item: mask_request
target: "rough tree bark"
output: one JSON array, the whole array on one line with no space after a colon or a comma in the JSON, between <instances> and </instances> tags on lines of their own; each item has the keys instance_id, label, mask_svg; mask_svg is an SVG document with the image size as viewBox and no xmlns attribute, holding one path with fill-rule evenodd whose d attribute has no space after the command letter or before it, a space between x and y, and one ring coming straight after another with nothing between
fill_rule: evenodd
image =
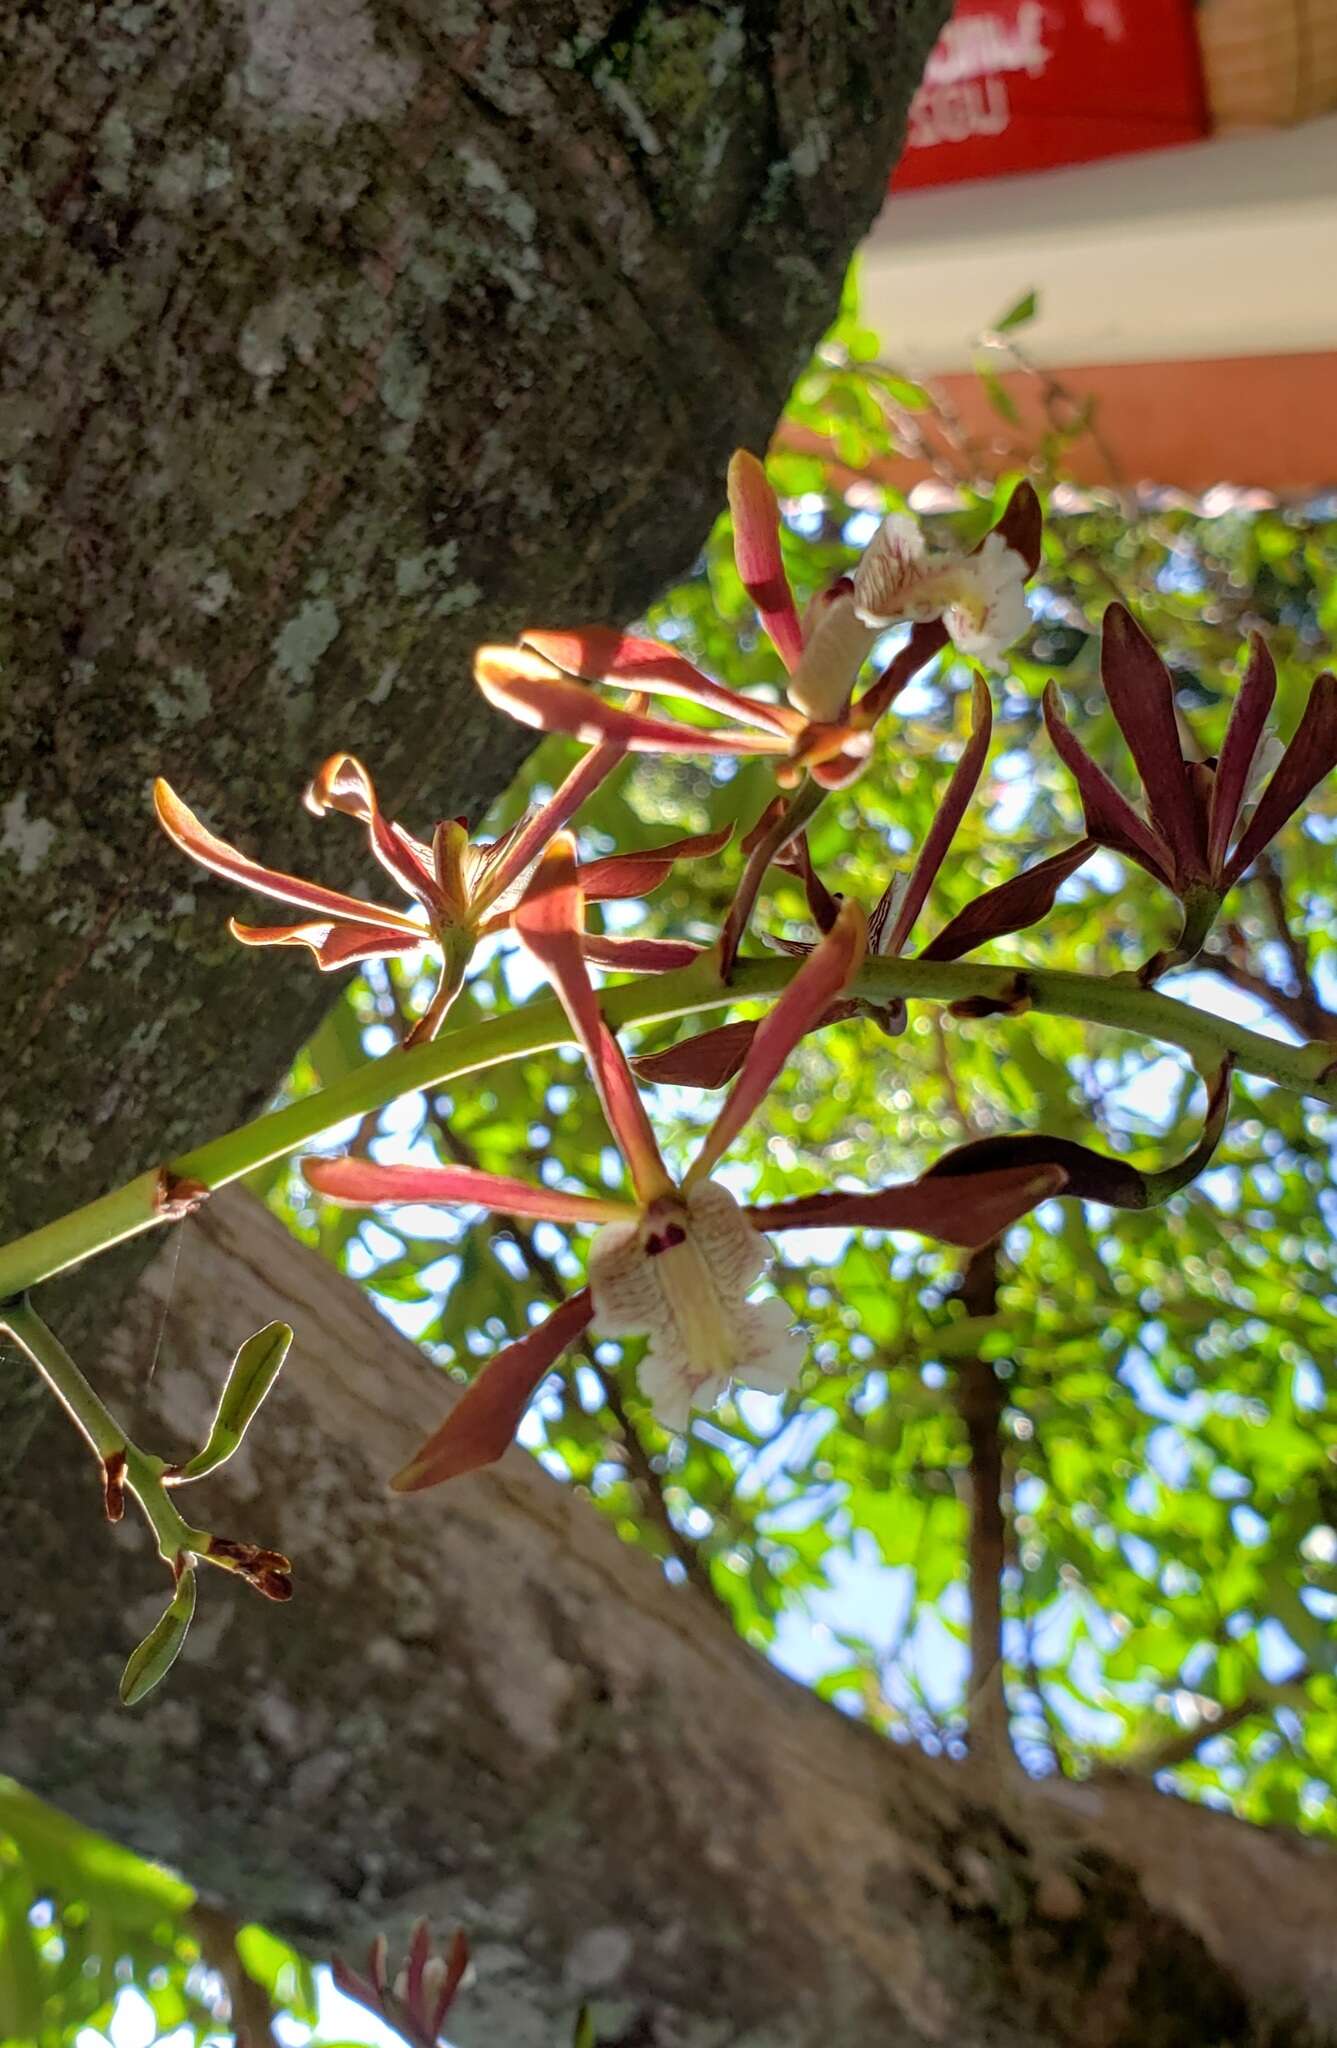
<instances>
[{"instance_id":1,"label":"rough tree bark","mask_svg":"<svg viewBox=\"0 0 1337 2048\"><path fill-rule=\"evenodd\" d=\"M694 554L720 502L724 460L735 441L764 444L793 375L831 315L851 250L877 208L942 0L201 0L96 6L58 1L0 9L0 306L0 985L5 993L0 1095L0 1239L32 1226L255 1109L317 1019L324 994L304 961L245 956L223 929L229 894L193 872L150 826L148 781L161 770L244 844L345 887L367 871L356 832L317 828L295 800L318 759L338 745L367 755L389 800L423 818L479 811L507 782L525 742L477 701L467 673L471 646L535 619L628 618Z\"/></svg>"},{"instance_id":2,"label":"rough tree bark","mask_svg":"<svg viewBox=\"0 0 1337 2048\"><path fill-rule=\"evenodd\" d=\"M476 1941L480 1983L457 2028L464 2048L553 2048L579 1996L596 1999L604 2041L669 2048L1219 2048L1337 2044L1337 1863L1324 1847L1176 1803L1137 1781L1030 1783L935 1761L877 1738L786 1680L745 1647L692 1587L672 1585L587 1505L516 1450L495 1471L415 1501L390 1497L383 1484L448 1399L440 1380L369 1304L245 1195L232 1190L188 1224L179 1264L163 1254L100 1358L100 1377L119 1403L139 1403L143 1440L183 1452L198 1441L225 1356L243 1333L280 1314L300 1333L282 1379L241 1454L192 1498L219 1528L285 1546L297 1559L298 1597L279 1609L206 1572L194 1631L161 1693L134 1714L113 1704L128 1644L162 1605L163 1577L137 1527L104 1528L95 1470L71 1431L46 1434L0 1518L0 1548L32 1591L7 1630L0 1763L58 1802L320 1949L428 1910L439 1928L464 1920ZM165 1341L151 1385L146 1377L169 1296Z\"/></svg>"}]
</instances>

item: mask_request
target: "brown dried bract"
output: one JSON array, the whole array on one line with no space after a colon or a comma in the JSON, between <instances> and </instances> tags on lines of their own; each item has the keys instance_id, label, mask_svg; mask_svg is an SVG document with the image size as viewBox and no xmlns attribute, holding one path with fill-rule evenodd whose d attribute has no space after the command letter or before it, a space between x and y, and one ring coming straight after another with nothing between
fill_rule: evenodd
<instances>
[{"instance_id":1,"label":"brown dried bract","mask_svg":"<svg viewBox=\"0 0 1337 2048\"><path fill-rule=\"evenodd\" d=\"M155 1213L165 1221L181 1220L196 1212L212 1191L205 1183L191 1178L174 1175L164 1167L159 1173L154 1200Z\"/></svg>"},{"instance_id":2,"label":"brown dried bract","mask_svg":"<svg viewBox=\"0 0 1337 2048\"><path fill-rule=\"evenodd\" d=\"M117 1523L123 1518L125 1506L125 1475L127 1462L126 1453L122 1450L108 1455L102 1462L105 1516L109 1523Z\"/></svg>"}]
</instances>

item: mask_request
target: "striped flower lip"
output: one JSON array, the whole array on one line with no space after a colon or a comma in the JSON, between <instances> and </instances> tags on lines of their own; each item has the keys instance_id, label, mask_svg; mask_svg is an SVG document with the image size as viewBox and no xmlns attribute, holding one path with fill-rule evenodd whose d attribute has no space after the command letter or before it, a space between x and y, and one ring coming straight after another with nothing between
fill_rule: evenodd
<instances>
[{"instance_id":1,"label":"striped flower lip","mask_svg":"<svg viewBox=\"0 0 1337 2048\"><path fill-rule=\"evenodd\" d=\"M629 1198L591 1197L461 1167L392 1166L357 1158L306 1160L302 1168L311 1187L337 1200L357 1204L446 1201L575 1225L602 1225L590 1251L589 1284L492 1360L392 1484L412 1492L494 1462L508 1445L538 1385L568 1346L592 1325L599 1335L646 1337L640 1387L666 1428L683 1429L691 1409L717 1399L733 1379L778 1393L793 1384L805 1351L784 1301L749 1298L767 1263L766 1229L865 1223L875 1228L917 1230L963 1246L984 1243L1065 1183L1064 1171L1050 1164L924 1175L919 1181L867 1193L819 1192L770 1209L744 1208L711 1176L726 1151L763 1103L794 1048L847 986L863 959L867 932L861 910L847 903L751 1038L736 1078L681 1182L669 1174L623 1051L603 1020L587 969L580 879L571 838L561 834L544 850L529 891L512 916L515 933L547 973L567 1013L572 1036L583 1052L630 1181Z\"/></svg>"},{"instance_id":2,"label":"striped flower lip","mask_svg":"<svg viewBox=\"0 0 1337 2048\"><path fill-rule=\"evenodd\" d=\"M516 646L485 646L477 652L474 677L489 702L539 731L569 733L591 745L614 743L637 752L768 757L780 786L790 787L806 772L826 788L844 787L860 774L871 753L873 729L907 683L952 638L962 650L994 658L1027 623L1022 584L1040 563L1041 512L1031 485L1018 485L997 525L971 554L929 555L912 522L886 522L852 578L844 575L816 597L802 619L782 561L780 504L760 462L741 450L730 464L729 491L738 574L787 673L787 702L777 703L724 688L670 646L600 626L565 631L525 630ZM694 704L711 715L712 723L690 725L605 698L608 688ZM860 676L886 624L892 619L913 621L909 642L856 698ZM903 556L906 565L897 602L892 567ZM869 608L885 600L891 607L883 617Z\"/></svg>"},{"instance_id":3,"label":"striped flower lip","mask_svg":"<svg viewBox=\"0 0 1337 2048\"><path fill-rule=\"evenodd\" d=\"M429 846L383 815L370 773L347 752L328 757L304 795L312 813L342 812L365 825L374 857L418 910L416 915L361 900L257 863L210 832L162 778L155 784L154 799L160 825L179 848L212 872L307 912L300 922L260 927L229 921L234 938L248 946L305 946L325 972L434 944L443 956L437 990L405 1044L423 1043L436 1035L461 984L476 942L507 927L532 878L544 849L623 757L623 747L609 742L589 751L551 797L492 842L473 839L462 817L440 823ZM586 864L581 873L585 901L605 901L646 896L666 879L676 861L716 853L729 841L732 826L641 851L610 855ZM700 949L684 941L590 934L588 956L604 967L653 972L690 965Z\"/></svg>"}]
</instances>

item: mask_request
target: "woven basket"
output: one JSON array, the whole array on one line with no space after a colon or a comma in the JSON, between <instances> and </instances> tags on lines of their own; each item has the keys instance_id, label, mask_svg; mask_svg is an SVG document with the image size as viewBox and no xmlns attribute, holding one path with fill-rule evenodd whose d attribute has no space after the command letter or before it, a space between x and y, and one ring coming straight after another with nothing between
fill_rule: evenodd
<instances>
[{"instance_id":1,"label":"woven basket","mask_svg":"<svg viewBox=\"0 0 1337 2048\"><path fill-rule=\"evenodd\" d=\"M1207 96L1213 125L1218 129L1295 124L1337 108L1337 0L1200 0L1198 14Z\"/></svg>"}]
</instances>

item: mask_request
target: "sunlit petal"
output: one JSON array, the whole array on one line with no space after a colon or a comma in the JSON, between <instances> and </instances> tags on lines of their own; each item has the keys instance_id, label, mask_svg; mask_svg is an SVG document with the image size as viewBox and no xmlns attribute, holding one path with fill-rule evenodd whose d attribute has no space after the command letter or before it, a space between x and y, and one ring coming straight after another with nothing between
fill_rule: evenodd
<instances>
[{"instance_id":1,"label":"sunlit petal","mask_svg":"<svg viewBox=\"0 0 1337 2048\"><path fill-rule=\"evenodd\" d=\"M366 826L373 854L407 894L435 907L439 904L440 893L428 850L382 814L370 774L356 757L344 752L327 757L303 796L306 807L319 817L332 809L353 817Z\"/></svg>"},{"instance_id":2,"label":"sunlit petal","mask_svg":"<svg viewBox=\"0 0 1337 2048\"><path fill-rule=\"evenodd\" d=\"M792 671L798 664L803 648L802 631L793 593L784 569L780 544L780 516L778 500L761 463L749 451L738 450L728 465L728 495L733 528L734 551L739 577L758 612L763 627L787 668Z\"/></svg>"},{"instance_id":3,"label":"sunlit petal","mask_svg":"<svg viewBox=\"0 0 1337 2048\"><path fill-rule=\"evenodd\" d=\"M321 920L274 927L253 927L231 918L228 929L239 942L247 946L306 945L323 971L333 971L343 967L415 949L429 937L425 931L410 933L369 923L357 924Z\"/></svg>"},{"instance_id":4,"label":"sunlit petal","mask_svg":"<svg viewBox=\"0 0 1337 2048\"><path fill-rule=\"evenodd\" d=\"M160 824L174 843L200 864L226 878L270 896L331 917L365 924L371 916L386 926L413 933L419 943L423 932L405 916L259 864L210 832L161 777L154 784L154 804Z\"/></svg>"},{"instance_id":5,"label":"sunlit petal","mask_svg":"<svg viewBox=\"0 0 1337 2048\"><path fill-rule=\"evenodd\" d=\"M564 631L527 630L521 635L522 643L571 676L593 683L605 682L652 695L675 697L715 710L726 717L776 733L792 731L796 722L785 709L734 691L712 680L686 657L650 638L624 634L613 628L594 626Z\"/></svg>"},{"instance_id":6,"label":"sunlit petal","mask_svg":"<svg viewBox=\"0 0 1337 2048\"><path fill-rule=\"evenodd\" d=\"M564 675L531 649L483 647L475 655L475 680L487 700L521 722L544 732L565 733L593 746L612 741L629 751L720 755L786 753L790 742L781 734L688 726L652 718L607 703L589 687Z\"/></svg>"},{"instance_id":7,"label":"sunlit petal","mask_svg":"<svg viewBox=\"0 0 1337 2048\"><path fill-rule=\"evenodd\" d=\"M638 1213L627 1204L570 1193L469 1167L452 1165L386 1164L355 1156L339 1158L310 1157L301 1162L302 1175L313 1190L343 1205L370 1206L416 1203L478 1206L488 1212L580 1224L599 1224Z\"/></svg>"},{"instance_id":8,"label":"sunlit petal","mask_svg":"<svg viewBox=\"0 0 1337 2048\"><path fill-rule=\"evenodd\" d=\"M647 1203L672 1185L622 1049L603 1022L583 955L583 902L572 838L560 833L544 851L527 895L513 914L512 925L521 941L543 967L558 994L589 1064L610 1128L622 1152L640 1200Z\"/></svg>"}]
</instances>

